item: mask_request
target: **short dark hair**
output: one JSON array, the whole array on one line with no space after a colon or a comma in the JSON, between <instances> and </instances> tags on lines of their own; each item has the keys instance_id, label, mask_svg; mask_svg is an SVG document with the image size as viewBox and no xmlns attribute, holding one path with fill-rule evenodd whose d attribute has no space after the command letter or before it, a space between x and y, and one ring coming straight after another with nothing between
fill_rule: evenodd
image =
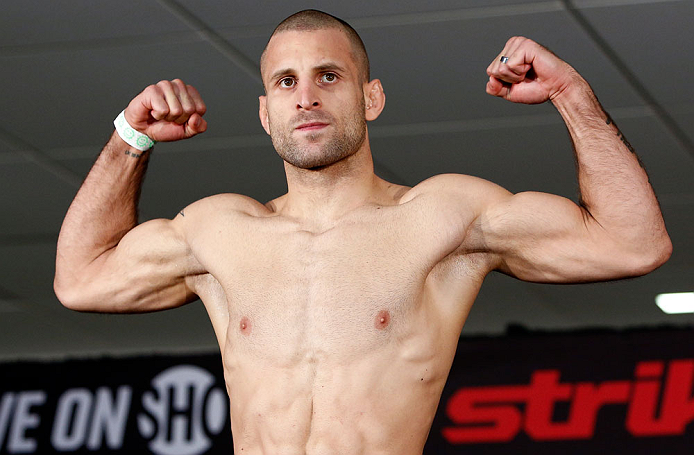
<instances>
[{"instance_id":1,"label":"short dark hair","mask_svg":"<svg viewBox=\"0 0 694 455\"><path fill-rule=\"evenodd\" d=\"M344 32L349 40L352 48L353 56L364 82L370 81L370 66L367 52L362 40L356 31L348 23L341 19L324 12L312 9L308 9L296 13L283 20L274 30L267 43L277 34L286 31L310 31L328 29L338 29ZM260 62L262 74L267 48L267 44L260 58Z\"/></svg>"}]
</instances>

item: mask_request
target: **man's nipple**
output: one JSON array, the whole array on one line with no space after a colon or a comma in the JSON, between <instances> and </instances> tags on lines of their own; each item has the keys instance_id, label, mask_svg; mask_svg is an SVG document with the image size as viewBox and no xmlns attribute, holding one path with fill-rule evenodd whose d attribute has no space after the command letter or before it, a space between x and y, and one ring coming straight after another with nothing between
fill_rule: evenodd
<instances>
[{"instance_id":1,"label":"man's nipple","mask_svg":"<svg viewBox=\"0 0 694 455\"><path fill-rule=\"evenodd\" d=\"M377 315L375 319L375 325L376 329L380 329L380 330L384 329L390 324L390 320L391 318L390 313L386 310L381 310Z\"/></svg>"},{"instance_id":2,"label":"man's nipple","mask_svg":"<svg viewBox=\"0 0 694 455\"><path fill-rule=\"evenodd\" d=\"M249 335L251 330L251 325L250 321L248 317L244 316L245 317L242 317L240 321L239 326L241 333L245 335Z\"/></svg>"}]
</instances>

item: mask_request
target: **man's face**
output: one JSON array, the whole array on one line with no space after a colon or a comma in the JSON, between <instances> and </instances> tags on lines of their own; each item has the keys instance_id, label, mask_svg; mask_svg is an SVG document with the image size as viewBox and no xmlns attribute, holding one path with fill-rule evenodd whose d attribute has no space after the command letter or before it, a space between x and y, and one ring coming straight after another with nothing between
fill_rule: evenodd
<instances>
[{"instance_id":1,"label":"man's face","mask_svg":"<svg viewBox=\"0 0 694 455\"><path fill-rule=\"evenodd\" d=\"M275 35L267 46L262 75L266 90L266 96L261 98L261 122L272 139L276 151L289 164L304 169L308 169L330 165L355 153L363 145L366 134L365 105L363 86L359 70L354 60L348 38L338 28L312 31L286 31Z\"/></svg>"}]
</instances>

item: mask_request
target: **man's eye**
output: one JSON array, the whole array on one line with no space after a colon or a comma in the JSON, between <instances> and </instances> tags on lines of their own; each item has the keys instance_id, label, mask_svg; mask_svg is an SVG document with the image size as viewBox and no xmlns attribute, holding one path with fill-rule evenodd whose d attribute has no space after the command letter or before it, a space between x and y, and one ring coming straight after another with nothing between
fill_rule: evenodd
<instances>
[{"instance_id":1,"label":"man's eye","mask_svg":"<svg viewBox=\"0 0 694 455\"><path fill-rule=\"evenodd\" d=\"M321 80L323 82L334 82L337 78L337 76L333 73L326 73L322 75Z\"/></svg>"},{"instance_id":2,"label":"man's eye","mask_svg":"<svg viewBox=\"0 0 694 455\"><path fill-rule=\"evenodd\" d=\"M291 87L295 84L294 79L290 78L285 78L281 80L280 81L280 85L284 87Z\"/></svg>"}]
</instances>

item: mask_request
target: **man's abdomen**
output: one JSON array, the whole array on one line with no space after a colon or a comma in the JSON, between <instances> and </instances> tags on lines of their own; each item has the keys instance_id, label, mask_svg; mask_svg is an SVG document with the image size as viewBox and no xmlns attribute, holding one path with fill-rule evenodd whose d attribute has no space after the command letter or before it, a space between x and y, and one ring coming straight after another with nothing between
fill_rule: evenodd
<instances>
[{"instance_id":1,"label":"man's abdomen","mask_svg":"<svg viewBox=\"0 0 694 455\"><path fill-rule=\"evenodd\" d=\"M316 340L309 340L300 331L269 335L254 343L242 335L229 341L223 356L232 409L232 428L237 453L295 454L355 453L420 454L426 438L454 354L455 344L442 338L443 331L436 329L440 322L422 306L416 306L403 321L394 320L398 316L375 313L377 318L360 333L354 331L351 336L341 333L320 333ZM389 333L377 328L383 318L392 328Z\"/></svg>"}]
</instances>

